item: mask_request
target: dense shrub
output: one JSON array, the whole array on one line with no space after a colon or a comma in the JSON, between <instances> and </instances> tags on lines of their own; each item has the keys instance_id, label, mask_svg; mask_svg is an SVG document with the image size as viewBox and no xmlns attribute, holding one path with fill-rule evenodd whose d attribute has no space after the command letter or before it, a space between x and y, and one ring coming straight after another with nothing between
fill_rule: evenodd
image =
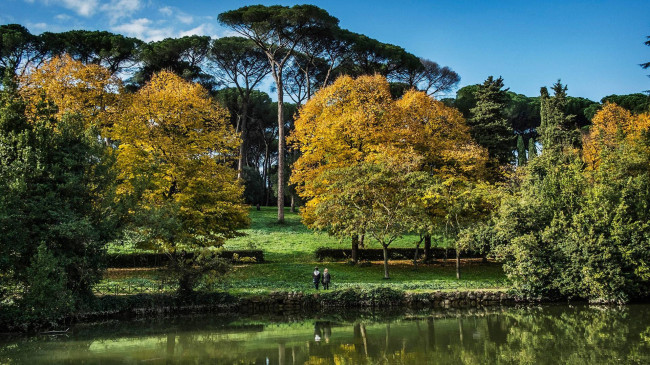
<instances>
[{"instance_id":1,"label":"dense shrub","mask_svg":"<svg viewBox=\"0 0 650 365\"><path fill-rule=\"evenodd\" d=\"M505 199L495 220L493 237L497 255L504 260L504 268L516 289L525 296L582 298L600 302L625 302L650 295L650 164L650 153L622 144L602 160L600 167L593 171L585 170L579 155L566 152L562 155L547 153L534 159L530 164L519 191Z\"/></svg>"}]
</instances>

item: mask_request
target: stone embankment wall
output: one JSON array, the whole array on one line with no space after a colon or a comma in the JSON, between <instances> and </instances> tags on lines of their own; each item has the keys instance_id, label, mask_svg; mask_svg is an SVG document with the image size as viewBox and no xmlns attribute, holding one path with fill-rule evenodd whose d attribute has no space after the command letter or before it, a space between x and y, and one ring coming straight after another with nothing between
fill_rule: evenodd
<instances>
[{"instance_id":1,"label":"stone embankment wall","mask_svg":"<svg viewBox=\"0 0 650 365\"><path fill-rule=\"evenodd\" d=\"M380 308L401 307L414 309L433 308L463 308L513 304L524 301L507 293L499 291L440 291L428 293L407 293L388 289L367 291L348 290L315 294L306 294L299 292L276 292L261 296L241 298L236 305L240 311L249 313L269 311L297 311L309 309L323 309L340 307L345 308Z\"/></svg>"}]
</instances>

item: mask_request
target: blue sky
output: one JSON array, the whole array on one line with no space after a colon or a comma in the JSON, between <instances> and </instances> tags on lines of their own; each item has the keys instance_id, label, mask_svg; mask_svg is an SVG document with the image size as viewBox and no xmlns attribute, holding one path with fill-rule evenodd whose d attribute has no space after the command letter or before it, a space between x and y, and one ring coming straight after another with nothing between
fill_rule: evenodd
<instances>
[{"instance_id":1,"label":"blue sky","mask_svg":"<svg viewBox=\"0 0 650 365\"><path fill-rule=\"evenodd\" d=\"M309 2L326 10L341 21L341 26L355 32L362 33L384 42L396 44L417 55L451 67L462 76L461 86L482 82L489 75L502 76L512 91L532 96L538 95L540 86L549 86L560 77L568 86L570 95L598 100L606 95L632 93L650 89L649 70L642 70L637 64L650 61L650 48L642 44L650 33L650 0L626 1L506 1L467 1L463 0L431 1L400 0L348 1L331 0ZM256 3L290 5L304 1L234 1L104 0L1 0L0 5L0 23L21 23L35 33L76 29L107 30L148 40L194 34L218 37L233 33L219 26L215 18L220 12Z\"/></svg>"}]
</instances>

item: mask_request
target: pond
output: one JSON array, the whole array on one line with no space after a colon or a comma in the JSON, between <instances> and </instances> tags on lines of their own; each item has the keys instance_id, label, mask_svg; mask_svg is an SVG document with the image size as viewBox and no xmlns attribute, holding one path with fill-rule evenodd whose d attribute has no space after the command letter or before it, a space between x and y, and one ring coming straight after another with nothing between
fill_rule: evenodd
<instances>
[{"instance_id":1,"label":"pond","mask_svg":"<svg viewBox=\"0 0 650 365\"><path fill-rule=\"evenodd\" d=\"M5 364L142 364L432 364L612 364L650 364L650 305L633 305L622 307L597 307L582 305L551 305L535 307L478 309L467 311L433 311L418 313L382 313L342 311L338 313L320 313L308 316L266 316L240 317L220 314L162 319L145 319L78 325L62 335L0 336L0 363Z\"/></svg>"}]
</instances>

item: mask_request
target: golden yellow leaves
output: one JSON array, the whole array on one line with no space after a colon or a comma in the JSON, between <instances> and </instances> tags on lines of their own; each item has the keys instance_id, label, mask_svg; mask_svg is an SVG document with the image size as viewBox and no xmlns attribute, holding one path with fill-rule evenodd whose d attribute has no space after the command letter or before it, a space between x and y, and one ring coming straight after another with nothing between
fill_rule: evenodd
<instances>
[{"instance_id":1,"label":"golden yellow leaves","mask_svg":"<svg viewBox=\"0 0 650 365\"><path fill-rule=\"evenodd\" d=\"M606 103L603 107L592 119L593 124L589 133L584 137L583 144L583 159L587 164L589 169L594 169L598 167L601 158L601 154L604 149L608 149L615 148L618 144L634 141L641 137L642 134L650 129L650 114L647 113L638 115L634 115L625 109L613 103Z\"/></svg>"},{"instance_id":2,"label":"golden yellow leaves","mask_svg":"<svg viewBox=\"0 0 650 365\"><path fill-rule=\"evenodd\" d=\"M108 70L98 65L86 65L65 55L60 57L56 57L37 68L32 70L20 79L20 93L27 102L27 112L32 120L39 117L39 109L43 102L50 103L56 107L54 117L58 119L65 114L78 114L82 116L86 124L93 124L105 126L111 124L119 110L119 100L122 86L120 80L112 75Z\"/></svg>"},{"instance_id":3,"label":"golden yellow leaves","mask_svg":"<svg viewBox=\"0 0 650 365\"><path fill-rule=\"evenodd\" d=\"M299 117L295 123L295 129L289 140L293 147L300 149L301 155L295 164L292 179L294 183L304 184L303 191L307 196L314 196L315 191L310 191L310 181L323 170L346 166L360 162L378 162L389 165L398 165L409 170L419 170L424 166L437 172L460 174L473 173L480 169L487 159L485 152L472 142L468 129L460 112L433 99L422 92L410 91L397 101L391 98L388 82L383 76L361 76L357 80L347 76L339 78L334 84L321 90L301 109Z\"/></svg>"},{"instance_id":4,"label":"golden yellow leaves","mask_svg":"<svg viewBox=\"0 0 650 365\"><path fill-rule=\"evenodd\" d=\"M304 220L309 224L319 206L326 203L322 196L329 185L326 181L329 172L344 168L373 164L404 173L423 171L443 179L453 176L463 179L472 179L481 175L487 161L487 153L472 141L461 113L428 96L422 92L410 90L399 100L392 100L387 80L383 77L376 75L356 78L341 77L332 85L319 91L312 99L303 106L295 123L295 129L289 140L292 146L300 150L301 155L294 165L291 181L296 184L299 194L308 200L302 212Z\"/></svg>"}]
</instances>

